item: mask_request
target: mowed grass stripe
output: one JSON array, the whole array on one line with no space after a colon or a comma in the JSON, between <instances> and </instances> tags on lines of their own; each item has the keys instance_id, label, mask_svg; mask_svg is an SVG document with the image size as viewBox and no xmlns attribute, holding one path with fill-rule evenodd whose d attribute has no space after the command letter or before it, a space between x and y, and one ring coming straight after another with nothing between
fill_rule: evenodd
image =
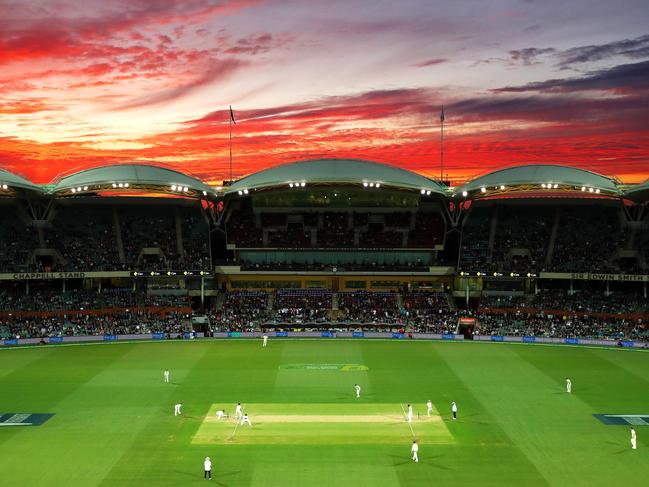
<instances>
[{"instance_id":1,"label":"mowed grass stripe","mask_svg":"<svg viewBox=\"0 0 649 487\"><path fill-rule=\"evenodd\" d=\"M279 360L279 350L261 354L261 344L254 341L236 342L207 341L187 344L188 352L195 352L191 360L184 360L187 374L175 389L166 404L149 423L110 471L102 485L179 485L196 476L197 472L202 476L201 461L207 455L215 459L214 469L223 472L216 460L222 456L222 451L211 446L192 445L191 441L211 405L217 398L230 405L229 409L234 413L234 405L238 401L245 403L248 398L264 392L264 386L268 392L273 383ZM228 474L239 485L246 485L252 472L240 473L232 469ZM183 404L183 416L173 417L173 405L176 401ZM173 382L174 368L169 365ZM152 456L158 459L152 462Z\"/></svg>"},{"instance_id":2,"label":"mowed grass stripe","mask_svg":"<svg viewBox=\"0 0 649 487\"><path fill-rule=\"evenodd\" d=\"M455 369L459 376L465 379L482 403L509 436L542 473L550 485L602 485L628 482L632 486L637 479L638 472L629 468L629 464L616 454L626 452L624 441L616 442L614 430L604 426L592 417L594 410L577 395L565 393L565 376L574 376L571 364L579 364L579 369L588 367L585 355L576 360L569 352L559 373L550 376L529 361L538 353L545 355L547 350L497 344L484 347L473 347L472 356L481 367L474 367L472 362L459 361L461 350L444 349L441 354L456 363ZM553 352L546 356L549 363L558 358ZM597 387L596 385L583 383L582 387Z\"/></svg>"},{"instance_id":3,"label":"mowed grass stripe","mask_svg":"<svg viewBox=\"0 0 649 487\"><path fill-rule=\"evenodd\" d=\"M602 349L590 349L576 350L573 354L560 360L559 350L554 349L551 353L541 354L529 350L517 350L518 354L555 382L559 388L564 388L564 377L570 377L573 384L572 395L588 407L592 414L649 414L649 382L641 372L649 367L649 357L645 354L631 354L621 351ZM626 452L630 433L630 426L616 425L598 430L598 444L602 445L604 451L617 451L622 448L631 461L644 463L647 459L630 451ZM639 427L638 432L638 444L649 446L649 428ZM624 368L617 363L625 364Z\"/></svg>"},{"instance_id":4,"label":"mowed grass stripe","mask_svg":"<svg viewBox=\"0 0 649 487\"><path fill-rule=\"evenodd\" d=\"M440 349L461 350L462 343L423 342L369 342L364 349L365 364L369 366L377 401L412 403L415 417L426 415L425 401L431 399L457 443L446 447L439 447L420 442L420 464L428 467L413 469L409 457L409 448L411 441L396 448L403 462L395 458L394 462L398 477L403 485L476 485L476 471L491 469L505 460L508 468L499 468L500 476L492 483L489 477L479 476L480 485L500 485L510 482L522 482L528 485L546 485L545 479L525 455L507 435L489 413L484 413L484 408L465 382L454 372L455 363L447 361L440 353ZM460 404L460 419L454 423L451 419L450 409L452 400ZM471 353L464 353L460 360L472 361Z\"/></svg>"},{"instance_id":5,"label":"mowed grass stripe","mask_svg":"<svg viewBox=\"0 0 649 487\"><path fill-rule=\"evenodd\" d=\"M87 444L88 434L97 422L95 418L78 409L78 405L72 400L72 408L65 402L68 397L78 397L77 392L96 376L115 365L129 349L125 347L103 347L92 354L85 353L83 348L76 348L37 350L26 350L18 353L35 354L40 358L28 362L24 366L0 378L2 394L2 409L15 412L39 412L56 414L44 426L23 428L5 428L0 436L0 456L3 466L3 478L12 479L12 485L19 486L51 485L48 475L57 478L76 479L77 485L96 485L96 477L92 455L88 454L89 447L98 443ZM75 444L81 447L80 462L72 462ZM88 423L94 424L88 429ZM44 469L49 474L43 475Z\"/></svg>"}]
</instances>

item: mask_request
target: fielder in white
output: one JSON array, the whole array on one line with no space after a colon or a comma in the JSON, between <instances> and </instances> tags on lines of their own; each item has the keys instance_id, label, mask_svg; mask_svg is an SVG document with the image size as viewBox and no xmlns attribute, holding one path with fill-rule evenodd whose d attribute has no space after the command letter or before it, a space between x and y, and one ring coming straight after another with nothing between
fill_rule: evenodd
<instances>
[{"instance_id":1,"label":"fielder in white","mask_svg":"<svg viewBox=\"0 0 649 487\"><path fill-rule=\"evenodd\" d=\"M268 338L268 336L267 335L263 335L263 345L261 346L265 347L267 346Z\"/></svg>"},{"instance_id":2,"label":"fielder in white","mask_svg":"<svg viewBox=\"0 0 649 487\"><path fill-rule=\"evenodd\" d=\"M431 417L432 409L433 409L432 402L431 400L428 400L426 404L427 410L427 416Z\"/></svg>"},{"instance_id":3,"label":"fielder in white","mask_svg":"<svg viewBox=\"0 0 649 487\"><path fill-rule=\"evenodd\" d=\"M356 397L358 398L360 397L361 387L357 384L355 384L354 388L356 393Z\"/></svg>"},{"instance_id":4,"label":"fielder in white","mask_svg":"<svg viewBox=\"0 0 649 487\"><path fill-rule=\"evenodd\" d=\"M224 410L217 410L216 413L217 419L219 420L226 416L226 414Z\"/></svg>"},{"instance_id":5,"label":"fielder in white","mask_svg":"<svg viewBox=\"0 0 649 487\"><path fill-rule=\"evenodd\" d=\"M177 416L181 414L181 408L182 404L180 403L176 404L175 403L174 410L174 416Z\"/></svg>"},{"instance_id":6,"label":"fielder in white","mask_svg":"<svg viewBox=\"0 0 649 487\"><path fill-rule=\"evenodd\" d=\"M413 410L411 405L409 403L407 406L407 420L410 424L412 422Z\"/></svg>"},{"instance_id":7,"label":"fielder in white","mask_svg":"<svg viewBox=\"0 0 649 487\"><path fill-rule=\"evenodd\" d=\"M240 423L241 427L244 423L246 423L250 426L252 426L251 422L247 413L244 413Z\"/></svg>"},{"instance_id":8,"label":"fielder in white","mask_svg":"<svg viewBox=\"0 0 649 487\"><path fill-rule=\"evenodd\" d=\"M571 393L572 385L572 383L570 379L568 378L566 378L566 391L567 393Z\"/></svg>"},{"instance_id":9,"label":"fielder in white","mask_svg":"<svg viewBox=\"0 0 649 487\"><path fill-rule=\"evenodd\" d=\"M243 414L242 413L242 408L241 403L237 403L235 411L235 419L239 419L242 418Z\"/></svg>"},{"instance_id":10,"label":"fielder in white","mask_svg":"<svg viewBox=\"0 0 649 487\"><path fill-rule=\"evenodd\" d=\"M637 449L637 440L636 433L634 429L635 428L631 428L631 445L633 450Z\"/></svg>"},{"instance_id":11,"label":"fielder in white","mask_svg":"<svg viewBox=\"0 0 649 487\"><path fill-rule=\"evenodd\" d=\"M418 453L419 447L416 441L417 440L413 440L412 447L411 446L412 460L415 461L417 464L418 460Z\"/></svg>"},{"instance_id":12,"label":"fielder in white","mask_svg":"<svg viewBox=\"0 0 649 487\"><path fill-rule=\"evenodd\" d=\"M457 418L457 406L455 402L452 402L452 410L453 420L456 420Z\"/></svg>"},{"instance_id":13,"label":"fielder in white","mask_svg":"<svg viewBox=\"0 0 649 487\"><path fill-rule=\"evenodd\" d=\"M169 383L169 370L167 369L165 369L163 373L163 377L164 383Z\"/></svg>"}]
</instances>

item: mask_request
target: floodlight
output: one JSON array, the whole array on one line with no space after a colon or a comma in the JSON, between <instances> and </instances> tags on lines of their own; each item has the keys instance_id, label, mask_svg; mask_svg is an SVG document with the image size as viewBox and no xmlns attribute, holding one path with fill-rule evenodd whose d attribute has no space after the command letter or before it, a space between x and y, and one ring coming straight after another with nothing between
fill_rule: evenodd
<instances>
[{"instance_id":1,"label":"floodlight","mask_svg":"<svg viewBox=\"0 0 649 487\"><path fill-rule=\"evenodd\" d=\"M242 195L243 194L241 190L239 190L238 193L240 195Z\"/></svg>"},{"instance_id":2,"label":"floodlight","mask_svg":"<svg viewBox=\"0 0 649 487\"><path fill-rule=\"evenodd\" d=\"M172 191L176 191L177 186L174 184L175 185L171 185L171 189Z\"/></svg>"},{"instance_id":3,"label":"floodlight","mask_svg":"<svg viewBox=\"0 0 649 487\"><path fill-rule=\"evenodd\" d=\"M368 183L367 182L363 182L363 186L366 187L368 187Z\"/></svg>"},{"instance_id":4,"label":"floodlight","mask_svg":"<svg viewBox=\"0 0 649 487\"><path fill-rule=\"evenodd\" d=\"M425 195L426 190L425 189L421 189L420 193L423 195L424 193Z\"/></svg>"},{"instance_id":5,"label":"floodlight","mask_svg":"<svg viewBox=\"0 0 649 487\"><path fill-rule=\"evenodd\" d=\"M462 194L463 197L467 197L468 196L468 192L467 191L463 191Z\"/></svg>"},{"instance_id":6,"label":"floodlight","mask_svg":"<svg viewBox=\"0 0 649 487\"><path fill-rule=\"evenodd\" d=\"M380 183L376 183L376 188L380 188L381 184L380 186Z\"/></svg>"},{"instance_id":7,"label":"floodlight","mask_svg":"<svg viewBox=\"0 0 649 487\"><path fill-rule=\"evenodd\" d=\"M481 187L480 191L482 192L480 193L484 193L486 192L486 188L485 187Z\"/></svg>"},{"instance_id":8,"label":"floodlight","mask_svg":"<svg viewBox=\"0 0 649 487\"><path fill-rule=\"evenodd\" d=\"M306 183L304 182L302 182L301 185L303 187L305 187Z\"/></svg>"},{"instance_id":9,"label":"floodlight","mask_svg":"<svg viewBox=\"0 0 649 487\"><path fill-rule=\"evenodd\" d=\"M244 194L248 194L249 193L248 189L245 189L243 190Z\"/></svg>"},{"instance_id":10,"label":"floodlight","mask_svg":"<svg viewBox=\"0 0 649 487\"><path fill-rule=\"evenodd\" d=\"M505 190L505 186L503 185L501 185L500 188L500 190Z\"/></svg>"}]
</instances>

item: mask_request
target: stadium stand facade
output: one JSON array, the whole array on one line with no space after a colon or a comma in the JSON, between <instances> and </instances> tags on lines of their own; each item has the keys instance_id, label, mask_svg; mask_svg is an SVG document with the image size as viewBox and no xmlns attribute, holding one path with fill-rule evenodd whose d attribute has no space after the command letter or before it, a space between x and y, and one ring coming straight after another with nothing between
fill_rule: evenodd
<instances>
[{"instance_id":1,"label":"stadium stand facade","mask_svg":"<svg viewBox=\"0 0 649 487\"><path fill-rule=\"evenodd\" d=\"M106 166L69 175L42 187L6 171L0 171L0 332L1 338L152 333L178 335L195 329L204 332L280 330L375 330L401 332L452 333L552 337L581 337L643 340L647 338L649 262L649 182L629 188L593 172L555 165L523 166L496 171L454 189L404 169L366 161L322 159L288 164L261 171L217 190L188 175L149 165ZM470 327L459 324L462 317L472 318Z\"/></svg>"}]
</instances>

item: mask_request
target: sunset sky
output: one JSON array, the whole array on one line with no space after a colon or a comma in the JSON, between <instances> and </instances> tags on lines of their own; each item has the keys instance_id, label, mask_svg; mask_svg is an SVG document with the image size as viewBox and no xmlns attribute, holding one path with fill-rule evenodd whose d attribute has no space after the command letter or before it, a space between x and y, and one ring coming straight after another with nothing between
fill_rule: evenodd
<instances>
[{"instance_id":1,"label":"sunset sky","mask_svg":"<svg viewBox=\"0 0 649 487\"><path fill-rule=\"evenodd\" d=\"M531 163L562 163L589 169L632 183L649 179L649 2L645 0L543 0L409 1L355 0L0 0L0 167L22 174L35 182L45 184L61 174L108 163L153 162L181 170L215 184L228 177L228 105L232 105L238 123L233 127L234 177L281 163L314 157L355 157L394 164L439 178L440 108L445 107L445 172L455 183L503 166Z\"/></svg>"}]
</instances>

